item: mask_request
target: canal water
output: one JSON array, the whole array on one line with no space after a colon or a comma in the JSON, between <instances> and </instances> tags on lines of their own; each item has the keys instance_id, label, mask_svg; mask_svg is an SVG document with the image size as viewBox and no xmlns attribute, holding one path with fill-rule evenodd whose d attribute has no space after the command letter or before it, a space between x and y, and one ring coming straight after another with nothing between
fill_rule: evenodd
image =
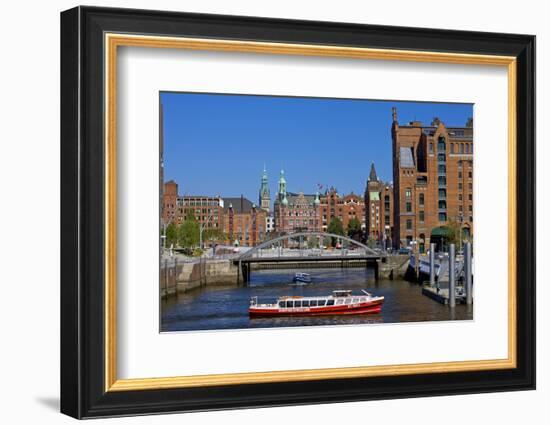
<instances>
[{"instance_id":1,"label":"canal water","mask_svg":"<svg viewBox=\"0 0 550 425\"><path fill-rule=\"evenodd\" d=\"M471 306L457 305L454 311L421 294L421 289L419 285L400 280L383 280L375 281L372 270L353 268L345 269L325 269L299 270L312 274L312 283L304 286L291 286L294 270L265 270L252 272L250 286L204 287L185 294L169 297L161 302L161 332L200 330L231 329L328 325L346 325L355 324L461 320L471 320L473 315ZM297 317L249 318L248 308L251 297L258 297L258 302L274 302L279 296L304 296L327 295L337 289L350 289L355 294L361 294L361 288L375 295L386 297L381 313L372 315Z\"/></svg>"}]
</instances>

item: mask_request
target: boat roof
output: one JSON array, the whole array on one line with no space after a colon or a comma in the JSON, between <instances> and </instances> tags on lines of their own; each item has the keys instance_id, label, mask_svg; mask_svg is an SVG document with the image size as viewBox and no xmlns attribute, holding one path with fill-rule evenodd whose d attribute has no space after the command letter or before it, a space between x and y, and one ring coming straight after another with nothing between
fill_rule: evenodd
<instances>
[{"instance_id":1,"label":"boat roof","mask_svg":"<svg viewBox=\"0 0 550 425\"><path fill-rule=\"evenodd\" d=\"M347 296L351 295L352 290L334 290L333 293L334 296Z\"/></svg>"},{"instance_id":2,"label":"boat roof","mask_svg":"<svg viewBox=\"0 0 550 425\"><path fill-rule=\"evenodd\" d=\"M332 297L336 297L353 296L357 297L366 296L364 295L352 295L352 290L336 290L331 293L333 294L325 295L300 296L282 296L278 298L279 300L296 299L301 299L305 298L310 299L326 299Z\"/></svg>"}]
</instances>

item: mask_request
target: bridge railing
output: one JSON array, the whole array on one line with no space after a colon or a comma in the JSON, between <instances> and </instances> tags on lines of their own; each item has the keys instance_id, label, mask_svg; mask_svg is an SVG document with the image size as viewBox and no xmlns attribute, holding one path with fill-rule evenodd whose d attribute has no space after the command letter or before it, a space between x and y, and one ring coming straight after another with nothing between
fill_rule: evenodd
<instances>
[{"instance_id":1,"label":"bridge railing","mask_svg":"<svg viewBox=\"0 0 550 425\"><path fill-rule=\"evenodd\" d=\"M329 250L327 249L303 249L281 248L274 247L272 248L263 248L246 257L247 258L269 258L292 257L359 257L370 254L363 250L357 249L352 250L348 249Z\"/></svg>"},{"instance_id":2,"label":"bridge railing","mask_svg":"<svg viewBox=\"0 0 550 425\"><path fill-rule=\"evenodd\" d=\"M362 243L345 236L333 234L325 232L297 232L295 233L282 235L260 244L250 249L237 258L244 260L248 258L283 257L290 256L303 257L314 256L318 257L323 256L339 257L358 256L380 256L382 255ZM322 242L328 238L338 241L339 248L336 249L324 248ZM318 247L310 247L311 242Z\"/></svg>"}]
</instances>

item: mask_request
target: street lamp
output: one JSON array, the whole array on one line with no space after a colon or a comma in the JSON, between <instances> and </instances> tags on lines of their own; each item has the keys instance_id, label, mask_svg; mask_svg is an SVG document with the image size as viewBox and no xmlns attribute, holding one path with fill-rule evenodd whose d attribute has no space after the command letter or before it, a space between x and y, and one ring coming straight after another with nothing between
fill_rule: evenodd
<instances>
[{"instance_id":1,"label":"street lamp","mask_svg":"<svg viewBox=\"0 0 550 425\"><path fill-rule=\"evenodd\" d=\"M169 226L172 221L172 218L170 218L167 223L166 221L165 223L164 219L162 220L163 228L163 233L161 236L162 241L162 245L163 255L166 249L166 231L168 224Z\"/></svg>"}]
</instances>

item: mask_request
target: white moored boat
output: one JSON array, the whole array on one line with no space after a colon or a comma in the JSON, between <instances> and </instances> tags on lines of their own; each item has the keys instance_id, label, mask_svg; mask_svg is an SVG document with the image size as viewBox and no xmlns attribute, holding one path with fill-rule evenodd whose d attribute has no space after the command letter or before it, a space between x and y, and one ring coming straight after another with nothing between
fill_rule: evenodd
<instances>
[{"instance_id":1,"label":"white moored boat","mask_svg":"<svg viewBox=\"0 0 550 425\"><path fill-rule=\"evenodd\" d=\"M354 295L351 290L337 290L326 296L310 296L306 297L298 296L285 296L278 298L276 302L268 304L258 303L257 297L253 297L250 301L249 314L252 317L265 316L304 316L327 315L351 315L380 313L384 300L384 296L375 296L363 290L363 295Z\"/></svg>"}]
</instances>

